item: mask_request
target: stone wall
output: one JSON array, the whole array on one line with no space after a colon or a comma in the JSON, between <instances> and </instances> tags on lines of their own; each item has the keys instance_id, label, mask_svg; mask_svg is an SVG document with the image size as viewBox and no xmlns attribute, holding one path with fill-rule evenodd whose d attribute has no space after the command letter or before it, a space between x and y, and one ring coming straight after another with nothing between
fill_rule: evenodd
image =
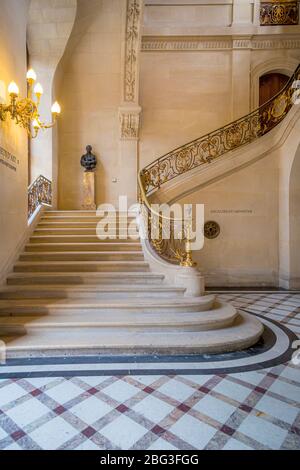
<instances>
[{"instance_id":1,"label":"stone wall","mask_svg":"<svg viewBox=\"0 0 300 470\"><path fill-rule=\"evenodd\" d=\"M121 47L124 22L124 7L126 2L119 0L106 1L96 0L78 2L77 13L73 30L66 53L62 60L61 69L62 80L58 90L58 96L64 111L59 122L58 179L58 205L60 209L73 209L80 208L81 201L82 171L80 164L80 157L85 151L86 144L90 144L98 158L98 164L96 176L97 202L113 202L117 200L118 190L118 181L122 171L119 162L119 125L118 110L121 98L122 75L121 58ZM116 183L111 182L116 178Z\"/></svg>"},{"instance_id":2,"label":"stone wall","mask_svg":"<svg viewBox=\"0 0 300 470\"><path fill-rule=\"evenodd\" d=\"M28 172L27 133L10 120L0 123L0 186L1 190L0 205L0 279L1 279L22 241L27 227L27 196ZM28 4L27 0L1 0L0 29L0 102L8 102L7 86L12 80L18 84L21 96L26 96L26 27Z\"/></svg>"}]
</instances>

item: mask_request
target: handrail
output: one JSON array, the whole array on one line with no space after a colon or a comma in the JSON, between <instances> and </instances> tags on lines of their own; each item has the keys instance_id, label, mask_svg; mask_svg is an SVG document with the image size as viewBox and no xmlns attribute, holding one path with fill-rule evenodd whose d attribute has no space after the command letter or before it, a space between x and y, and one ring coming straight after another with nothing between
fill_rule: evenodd
<instances>
[{"instance_id":1,"label":"handrail","mask_svg":"<svg viewBox=\"0 0 300 470\"><path fill-rule=\"evenodd\" d=\"M52 182L44 176L40 175L39 174L38 178L31 183L28 188L28 219L30 219L36 210L40 205L47 205L51 206L52 202Z\"/></svg>"},{"instance_id":2,"label":"handrail","mask_svg":"<svg viewBox=\"0 0 300 470\"><path fill-rule=\"evenodd\" d=\"M152 215L174 222L174 219L158 214L152 209L148 199L149 195L157 191L162 185L183 174L206 163L210 163L217 158L235 149L250 143L269 132L283 120L293 105L292 97L295 92L294 82L300 79L300 63L283 89L272 98L262 105L250 113L220 128L175 149L160 157L139 171L138 176L138 182L140 198L140 202L147 208L148 216ZM158 251L156 247L162 244L157 242L151 245Z\"/></svg>"}]
</instances>

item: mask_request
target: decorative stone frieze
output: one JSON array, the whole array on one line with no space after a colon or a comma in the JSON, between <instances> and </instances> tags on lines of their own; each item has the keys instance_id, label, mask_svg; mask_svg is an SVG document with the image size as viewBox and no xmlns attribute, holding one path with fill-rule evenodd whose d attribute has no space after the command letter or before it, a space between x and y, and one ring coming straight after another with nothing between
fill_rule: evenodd
<instances>
[{"instance_id":1,"label":"decorative stone frieze","mask_svg":"<svg viewBox=\"0 0 300 470\"><path fill-rule=\"evenodd\" d=\"M140 19L141 15L141 0L127 0L126 25L125 61L124 82L124 101L129 102L135 102L137 98L137 86L138 64L138 55L140 47L140 35L141 23Z\"/></svg>"},{"instance_id":2,"label":"decorative stone frieze","mask_svg":"<svg viewBox=\"0 0 300 470\"><path fill-rule=\"evenodd\" d=\"M253 50L286 49L300 49L300 39L299 35L295 36L281 37L262 38L258 36L233 38L232 36L228 36L228 38L205 39L200 37L186 38L184 37L175 39L167 37L144 37L142 40L142 52L154 52L183 51L181 52L212 50L252 49Z\"/></svg>"},{"instance_id":3,"label":"decorative stone frieze","mask_svg":"<svg viewBox=\"0 0 300 470\"><path fill-rule=\"evenodd\" d=\"M139 136L140 118L141 108L138 106L133 108L129 108L123 107L119 108L120 132L120 138L123 140L138 140Z\"/></svg>"},{"instance_id":4,"label":"decorative stone frieze","mask_svg":"<svg viewBox=\"0 0 300 470\"><path fill-rule=\"evenodd\" d=\"M223 50L224 49L232 49L232 43L231 38L226 39L207 40L199 37L189 38L177 38L177 39L165 37L158 37L146 38L144 37L142 41L142 52L153 51L183 51L200 50L198 51L213 49Z\"/></svg>"}]
</instances>

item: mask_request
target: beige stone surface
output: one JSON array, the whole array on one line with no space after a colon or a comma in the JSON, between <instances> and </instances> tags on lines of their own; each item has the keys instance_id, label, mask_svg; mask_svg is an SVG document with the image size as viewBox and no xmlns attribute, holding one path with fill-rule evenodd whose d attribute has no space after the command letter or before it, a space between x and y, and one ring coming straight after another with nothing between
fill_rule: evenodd
<instances>
[{"instance_id":1,"label":"beige stone surface","mask_svg":"<svg viewBox=\"0 0 300 470\"><path fill-rule=\"evenodd\" d=\"M81 204L80 195L77 189L81 181L81 171L79 160L86 145L91 144L98 159L98 164L96 176L96 203L109 202L116 202L119 192L119 183L122 178L122 170L119 159L119 127L118 108L121 101L122 74L121 61L122 22L124 2L116 0L108 3L104 1L78 2L77 16L68 48L61 64L62 74L61 84L57 90L64 110L59 123L58 178L58 203L60 209L79 209ZM116 179L116 183L111 182Z\"/></svg>"},{"instance_id":2,"label":"beige stone surface","mask_svg":"<svg viewBox=\"0 0 300 470\"><path fill-rule=\"evenodd\" d=\"M27 135L25 131L8 119L5 123L0 122L0 146L16 157L19 162L16 166L16 172L0 163L0 280L8 264L15 255L15 251L22 239L27 227L27 196L28 172ZM19 85L21 97L26 95L26 25L28 2L21 0L2 0L1 4L0 23L0 78L3 82L5 92L9 83L13 80ZM8 101L8 95L5 100Z\"/></svg>"},{"instance_id":3,"label":"beige stone surface","mask_svg":"<svg viewBox=\"0 0 300 470\"><path fill-rule=\"evenodd\" d=\"M31 0L28 14L27 35L27 40L29 55L29 64L35 71L37 75L37 80L43 85L44 93L41 100L40 109L41 119L45 122L49 123L52 121L51 108L53 102L57 99L53 85L53 79L58 64L62 56L72 29L75 17L77 4L76 0L49 0L37 1ZM56 196L55 157L54 146L55 133L50 129L46 132L40 132L37 138L31 142L31 157L30 172L31 181L33 181L41 174L54 182L54 196Z\"/></svg>"}]
</instances>

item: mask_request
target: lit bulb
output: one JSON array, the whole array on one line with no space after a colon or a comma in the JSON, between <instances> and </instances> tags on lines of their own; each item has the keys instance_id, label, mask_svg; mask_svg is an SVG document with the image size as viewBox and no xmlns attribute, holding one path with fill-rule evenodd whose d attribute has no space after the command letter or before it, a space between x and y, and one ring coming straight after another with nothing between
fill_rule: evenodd
<instances>
[{"instance_id":1,"label":"lit bulb","mask_svg":"<svg viewBox=\"0 0 300 470\"><path fill-rule=\"evenodd\" d=\"M34 129L39 129L40 127L39 123L38 123L37 119L35 119L32 121L32 125Z\"/></svg>"},{"instance_id":2,"label":"lit bulb","mask_svg":"<svg viewBox=\"0 0 300 470\"><path fill-rule=\"evenodd\" d=\"M16 83L15 82L11 82L8 87L8 93L11 95L15 95L16 97L19 93L19 89Z\"/></svg>"},{"instance_id":3,"label":"lit bulb","mask_svg":"<svg viewBox=\"0 0 300 470\"><path fill-rule=\"evenodd\" d=\"M34 88L34 91L37 96L41 96L43 93L43 89L40 83L37 83Z\"/></svg>"},{"instance_id":4,"label":"lit bulb","mask_svg":"<svg viewBox=\"0 0 300 470\"><path fill-rule=\"evenodd\" d=\"M27 75L27 77L26 75L28 81L32 81L32 82L36 81L36 79L37 77L35 72L32 68L28 70Z\"/></svg>"},{"instance_id":5,"label":"lit bulb","mask_svg":"<svg viewBox=\"0 0 300 470\"><path fill-rule=\"evenodd\" d=\"M52 114L60 114L61 110L61 108L58 102L57 101L52 105L51 110Z\"/></svg>"}]
</instances>

